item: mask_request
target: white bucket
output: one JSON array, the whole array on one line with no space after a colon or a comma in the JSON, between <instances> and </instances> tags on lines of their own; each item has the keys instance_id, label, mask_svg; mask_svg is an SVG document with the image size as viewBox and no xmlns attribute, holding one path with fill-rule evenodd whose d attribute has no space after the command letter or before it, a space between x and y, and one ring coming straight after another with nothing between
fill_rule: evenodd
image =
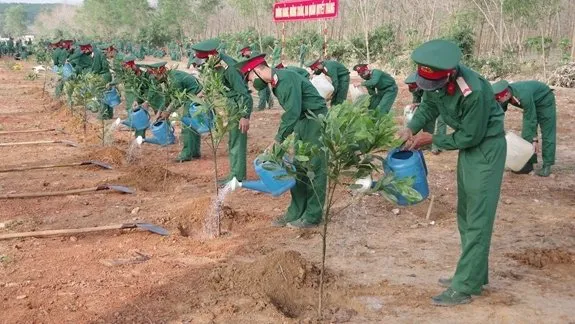
<instances>
[{"instance_id":1,"label":"white bucket","mask_svg":"<svg viewBox=\"0 0 575 324\"><path fill-rule=\"evenodd\" d=\"M404 127L405 125L406 127L413 117L417 108L418 108L418 104L411 104L404 107L403 118L404 116Z\"/></svg>"},{"instance_id":2,"label":"white bucket","mask_svg":"<svg viewBox=\"0 0 575 324\"><path fill-rule=\"evenodd\" d=\"M506 133L507 148L507 152L505 166L509 169L516 172L520 171L526 164L534 154L534 150L533 145L516 134L510 131Z\"/></svg>"},{"instance_id":3,"label":"white bucket","mask_svg":"<svg viewBox=\"0 0 575 324\"><path fill-rule=\"evenodd\" d=\"M330 99L335 89L334 88L330 81L322 74L321 75L315 76L311 81L311 82L318 91L321 96L325 99Z\"/></svg>"},{"instance_id":4,"label":"white bucket","mask_svg":"<svg viewBox=\"0 0 575 324\"><path fill-rule=\"evenodd\" d=\"M361 96L367 94L362 90L364 90L363 87L360 86L350 85L349 91L351 98L352 102L354 102Z\"/></svg>"}]
</instances>

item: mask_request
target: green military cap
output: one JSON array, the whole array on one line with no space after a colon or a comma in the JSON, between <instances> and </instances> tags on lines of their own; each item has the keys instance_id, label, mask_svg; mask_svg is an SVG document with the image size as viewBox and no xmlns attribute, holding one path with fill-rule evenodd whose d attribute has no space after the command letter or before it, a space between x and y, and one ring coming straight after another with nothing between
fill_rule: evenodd
<instances>
[{"instance_id":1,"label":"green military cap","mask_svg":"<svg viewBox=\"0 0 575 324\"><path fill-rule=\"evenodd\" d=\"M455 43L445 40L437 40L427 41L414 50L411 56L412 60L418 65L417 76L416 82L419 88L429 91L435 90L445 86L449 80L449 76L453 75L454 71L460 62L462 55L461 49Z\"/></svg>"},{"instance_id":2,"label":"green military cap","mask_svg":"<svg viewBox=\"0 0 575 324\"><path fill-rule=\"evenodd\" d=\"M413 72L405 79L404 83L407 84L411 84L416 83L417 77L417 72Z\"/></svg>"},{"instance_id":3,"label":"green military cap","mask_svg":"<svg viewBox=\"0 0 575 324\"><path fill-rule=\"evenodd\" d=\"M131 62L136 60L136 57L132 55L126 55L123 59L122 61L125 62Z\"/></svg>"},{"instance_id":4,"label":"green military cap","mask_svg":"<svg viewBox=\"0 0 575 324\"><path fill-rule=\"evenodd\" d=\"M159 62L147 64L141 64L137 63L137 64L142 66L143 67L155 69L161 68L166 66L167 62L161 61L163 62Z\"/></svg>"},{"instance_id":5,"label":"green military cap","mask_svg":"<svg viewBox=\"0 0 575 324\"><path fill-rule=\"evenodd\" d=\"M197 52L196 53L196 57L201 58L208 58L210 54L211 55L215 55L219 53L217 51L221 43L219 39L215 38L212 39L209 39L195 44L191 46L191 50L192 49Z\"/></svg>"},{"instance_id":6,"label":"green military cap","mask_svg":"<svg viewBox=\"0 0 575 324\"><path fill-rule=\"evenodd\" d=\"M266 60L265 59L266 54L264 53L249 58L246 60L237 63L235 66L240 72L241 73L245 75L251 71L256 67L262 64L267 64Z\"/></svg>"},{"instance_id":7,"label":"green military cap","mask_svg":"<svg viewBox=\"0 0 575 324\"><path fill-rule=\"evenodd\" d=\"M504 80L501 80L493 84L492 85L492 86L494 94L498 94L503 92L508 89L509 85L508 81Z\"/></svg>"}]
</instances>

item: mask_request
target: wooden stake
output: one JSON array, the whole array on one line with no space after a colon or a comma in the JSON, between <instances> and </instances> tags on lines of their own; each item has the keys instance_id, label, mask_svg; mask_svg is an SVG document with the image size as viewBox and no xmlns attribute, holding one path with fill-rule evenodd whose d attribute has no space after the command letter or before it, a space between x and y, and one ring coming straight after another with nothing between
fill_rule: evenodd
<instances>
[{"instance_id":1,"label":"wooden stake","mask_svg":"<svg viewBox=\"0 0 575 324\"><path fill-rule=\"evenodd\" d=\"M436 196L432 195L430 203L427 211L426 218L427 222L430 218L430 217L432 210L434 202L435 197Z\"/></svg>"}]
</instances>

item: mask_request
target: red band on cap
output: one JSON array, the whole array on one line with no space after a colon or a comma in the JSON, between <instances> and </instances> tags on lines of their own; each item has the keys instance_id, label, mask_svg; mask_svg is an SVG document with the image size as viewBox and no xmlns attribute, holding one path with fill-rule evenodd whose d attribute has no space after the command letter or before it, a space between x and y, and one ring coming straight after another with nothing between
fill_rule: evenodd
<instances>
[{"instance_id":1,"label":"red band on cap","mask_svg":"<svg viewBox=\"0 0 575 324\"><path fill-rule=\"evenodd\" d=\"M506 89L501 92L500 92L496 94L495 95L496 100L500 100L504 98L506 96L507 96L510 91L509 88L506 88Z\"/></svg>"},{"instance_id":2,"label":"red band on cap","mask_svg":"<svg viewBox=\"0 0 575 324\"><path fill-rule=\"evenodd\" d=\"M284 63L280 63L274 68L278 69L282 69L286 67L282 64Z\"/></svg>"},{"instance_id":3,"label":"red band on cap","mask_svg":"<svg viewBox=\"0 0 575 324\"><path fill-rule=\"evenodd\" d=\"M436 71L426 66L419 65L418 68L418 75L426 79L431 80L440 80L445 78L454 73L454 69L446 70L442 70Z\"/></svg>"},{"instance_id":4,"label":"red band on cap","mask_svg":"<svg viewBox=\"0 0 575 324\"><path fill-rule=\"evenodd\" d=\"M245 74L249 72L259 65L265 63L266 63L265 58L264 56L258 56L251 59L247 62L241 67L240 72L243 74Z\"/></svg>"},{"instance_id":5,"label":"red band on cap","mask_svg":"<svg viewBox=\"0 0 575 324\"><path fill-rule=\"evenodd\" d=\"M208 59L210 55L217 55L218 53L218 51L214 49L215 50L209 51L196 51L196 52L195 56L200 59Z\"/></svg>"},{"instance_id":6,"label":"red band on cap","mask_svg":"<svg viewBox=\"0 0 575 324\"><path fill-rule=\"evenodd\" d=\"M165 66L161 66L163 67L155 68L151 68L149 71L150 74L155 75L160 75L164 74L167 70Z\"/></svg>"},{"instance_id":7,"label":"red band on cap","mask_svg":"<svg viewBox=\"0 0 575 324\"><path fill-rule=\"evenodd\" d=\"M91 52L92 50L92 46L90 45L80 45L80 50L83 52Z\"/></svg>"},{"instance_id":8,"label":"red band on cap","mask_svg":"<svg viewBox=\"0 0 575 324\"><path fill-rule=\"evenodd\" d=\"M320 63L320 62L318 59L317 61L313 63L310 67L311 70L313 70L317 69Z\"/></svg>"},{"instance_id":9,"label":"red band on cap","mask_svg":"<svg viewBox=\"0 0 575 324\"><path fill-rule=\"evenodd\" d=\"M369 69L367 65L358 65L355 69L355 70L358 74L362 74L364 72L369 71Z\"/></svg>"}]
</instances>

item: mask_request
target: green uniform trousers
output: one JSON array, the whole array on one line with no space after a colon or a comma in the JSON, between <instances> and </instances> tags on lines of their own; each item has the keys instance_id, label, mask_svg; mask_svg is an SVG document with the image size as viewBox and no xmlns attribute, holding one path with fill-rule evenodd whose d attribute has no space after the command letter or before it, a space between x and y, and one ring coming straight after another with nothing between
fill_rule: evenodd
<instances>
[{"instance_id":1,"label":"green uniform trousers","mask_svg":"<svg viewBox=\"0 0 575 324\"><path fill-rule=\"evenodd\" d=\"M201 155L201 135L197 133L194 129L184 125L182 122L181 141L183 145L179 158L184 159L199 158ZM190 117L189 109L184 109L184 113L182 117Z\"/></svg>"},{"instance_id":2,"label":"green uniform trousers","mask_svg":"<svg viewBox=\"0 0 575 324\"><path fill-rule=\"evenodd\" d=\"M488 260L493 227L499 198L506 156L506 140L502 133L501 135L486 138L477 146L468 149L460 150L458 159L457 174L458 194L457 221L461 239L461 255L450 287L459 292L477 295L481 293L482 286L488 284Z\"/></svg>"},{"instance_id":3,"label":"green uniform trousers","mask_svg":"<svg viewBox=\"0 0 575 324\"><path fill-rule=\"evenodd\" d=\"M394 103L397 96L398 91L397 87L391 87L391 88L371 96L370 100L370 104L369 108L377 110L381 115L385 115L385 114L389 113Z\"/></svg>"},{"instance_id":4,"label":"green uniform trousers","mask_svg":"<svg viewBox=\"0 0 575 324\"><path fill-rule=\"evenodd\" d=\"M349 75L345 75L345 76L340 77L337 87L334 91L331 101L331 106L334 106L343 103L347 98L347 96L349 88L350 79Z\"/></svg>"},{"instance_id":5,"label":"green uniform trousers","mask_svg":"<svg viewBox=\"0 0 575 324\"><path fill-rule=\"evenodd\" d=\"M319 154L311 160L315 174L315 177L312 182L309 178L303 175L298 175L295 186L291 190L291 202L284 219L288 222L292 222L301 218L308 223L313 224L321 223L326 192L327 178L327 160L324 154ZM320 132L320 126L316 121L306 118L299 121L295 127L294 132L296 135L295 141L300 140L304 142L319 144ZM301 170L298 170L298 174L305 173ZM296 163L296 170L298 168Z\"/></svg>"},{"instance_id":6,"label":"green uniform trousers","mask_svg":"<svg viewBox=\"0 0 575 324\"><path fill-rule=\"evenodd\" d=\"M552 92L548 94L538 103L536 112L537 116L537 125L541 128L542 146L542 152L543 164L546 165L551 166L555 164L556 149L556 101L554 93ZM535 153L529 162L533 164L537 164L537 156ZM531 138L526 138L525 133L521 136L530 143L534 140Z\"/></svg>"},{"instance_id":7,"label":"green uniform trousers","mask_svg":"<svg viewBox=\"0 0 575 324\"><path fill-rule=\"evenodd\" d=\"M262 90L258 91L259 102L257 108L257 110L262 110L266 108L266 106L270 106L268 107L271 108L273 104L273 100L269 86L268 86Z\"/></svg>"},{"instance_id":8,"label":"green uniform trousers","mask_svg":"<svg viewBox=\"0 0 575 324\"><path fill-rule=\"evenodd\" d=\"M228 146L230 169L229 179L236 177L239 182L243 181L246 177L247 134L248 133L242 133L238 128L238 124L230 126Z\"/></svg>"}]
</instances>

